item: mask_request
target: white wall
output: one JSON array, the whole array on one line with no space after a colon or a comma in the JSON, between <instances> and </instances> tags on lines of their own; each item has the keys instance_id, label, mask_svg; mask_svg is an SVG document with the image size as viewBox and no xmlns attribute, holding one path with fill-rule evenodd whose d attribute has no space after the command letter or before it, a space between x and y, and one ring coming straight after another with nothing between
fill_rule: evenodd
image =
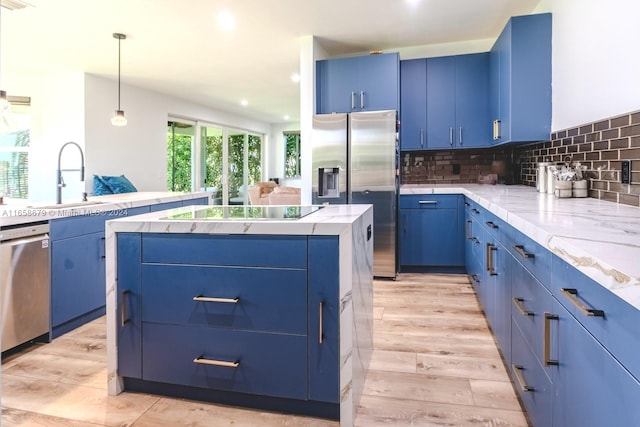
<instances>
[{"instance_id":1,"label":"white wall","mask_svg":"<svg viewBox=\"0 0 640 427\"><path fill-rule=\"evenodd\" d=\"M121 106L128 120L127 127L116 127L111 125L110 120L117 105L117 87L115 82L92 75L86 75L86 140L87 172L89 188L92 189L91 179L93 174L108 175L125 174L140 191L166 191L166 143L167 121L169 115L203 121L264 134L268 145L271 128L268 123L253 120L195 104L162 94L127 85L121 85Z\"/></svg>"},{"instance_id":2,"label":"white wall","mask_svg":"<svg viewBox=\"0 0 640 427\"><path fill-rule=\"evenodd\" d=\"M552 68L553 99L552 130L560 130L640 109L640 55L637 50L640 37L640 27L638 19L640 15L640 2L633 0L552 0L553 21Z\"/></svg>"}]
</instances>

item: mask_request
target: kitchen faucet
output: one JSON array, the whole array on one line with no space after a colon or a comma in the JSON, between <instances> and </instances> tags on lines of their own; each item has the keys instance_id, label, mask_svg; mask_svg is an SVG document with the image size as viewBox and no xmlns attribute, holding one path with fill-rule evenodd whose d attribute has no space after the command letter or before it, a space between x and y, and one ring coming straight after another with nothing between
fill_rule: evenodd
<instances>
[{"instance_id":1,"label":"kitchen faucet","mask_svg":"<svg viewBox=\"0 0 640 427\"><path fill-rule=\"evenodd\" d=\"M62 188L66 186L63 179L62 174L63 171L80 171L80 180L84 182L84 173L85 169L84 162L84 157L82 149L77 143L73 142L66 142L60 149L58 157L57 172L57 191L56 204L62 204ZM65 147L70 144L75 145L80 152L81 160L81 165L80 169L61 169L61 159L62 153ZM83 193L83 201L86 200L86 193Z\"/></svg>"}]
</instances>

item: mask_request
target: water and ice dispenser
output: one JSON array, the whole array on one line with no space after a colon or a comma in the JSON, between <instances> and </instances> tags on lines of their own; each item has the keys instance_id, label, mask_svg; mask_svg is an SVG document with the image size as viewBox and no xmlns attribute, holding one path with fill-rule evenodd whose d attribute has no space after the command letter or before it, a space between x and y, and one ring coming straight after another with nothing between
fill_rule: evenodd
<instances>
[{"instance_id":1,"label":"water and ice dispenser","mask_svg":"<svg viewBox=\"0 0 640 427\"><path fill-rule=\"evenodd\" d=\"M339 197L339 191L340 169L336 167L337 168L318 168L318 198L335 198Z\"/></svg>"}]
</instances>

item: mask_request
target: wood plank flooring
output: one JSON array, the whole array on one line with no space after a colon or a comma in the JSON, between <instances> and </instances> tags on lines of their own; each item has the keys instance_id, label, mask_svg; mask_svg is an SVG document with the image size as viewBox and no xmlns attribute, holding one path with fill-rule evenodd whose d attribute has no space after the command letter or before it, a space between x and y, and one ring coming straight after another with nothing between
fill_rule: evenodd
<instances>
[{"instance_id":1,"label":"wood plank flooring","mask_svg":"<svg viewBox=\"0 0 640 427\"><path fill-rule=\"evenodd\" d=\"M374 281L374 349L370 368L356 419L356 426L366 427L385 426L528 426L495 344L468 280L465 275L401 274L396 281ZM32 346L2 362L2 426L47 426L56 427L127 426L138 427L189 426L193 427L226 426L280 426L337 427L337 422L136 393L108 396L106 392L106 340L105 319L101 318L47 344Z\"/></svg>"}]
</instances>

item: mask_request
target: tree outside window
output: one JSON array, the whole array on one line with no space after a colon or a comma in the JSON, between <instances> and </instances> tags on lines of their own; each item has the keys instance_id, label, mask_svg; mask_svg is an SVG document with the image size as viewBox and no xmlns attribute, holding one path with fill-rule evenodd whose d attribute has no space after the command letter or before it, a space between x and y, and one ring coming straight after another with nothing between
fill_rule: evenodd
<instances>
[{"instance_id":1,"label":"tree outside window","mask_svg":"<svg viewBox=\"0 0 640 427\"><path fill-rule=\"evenodd\" d=\"M285 175L284 173L285 178L297 178L301 176L300 140L300 131L283 131L285 150Z\"/></svg>"}]
</instances>

